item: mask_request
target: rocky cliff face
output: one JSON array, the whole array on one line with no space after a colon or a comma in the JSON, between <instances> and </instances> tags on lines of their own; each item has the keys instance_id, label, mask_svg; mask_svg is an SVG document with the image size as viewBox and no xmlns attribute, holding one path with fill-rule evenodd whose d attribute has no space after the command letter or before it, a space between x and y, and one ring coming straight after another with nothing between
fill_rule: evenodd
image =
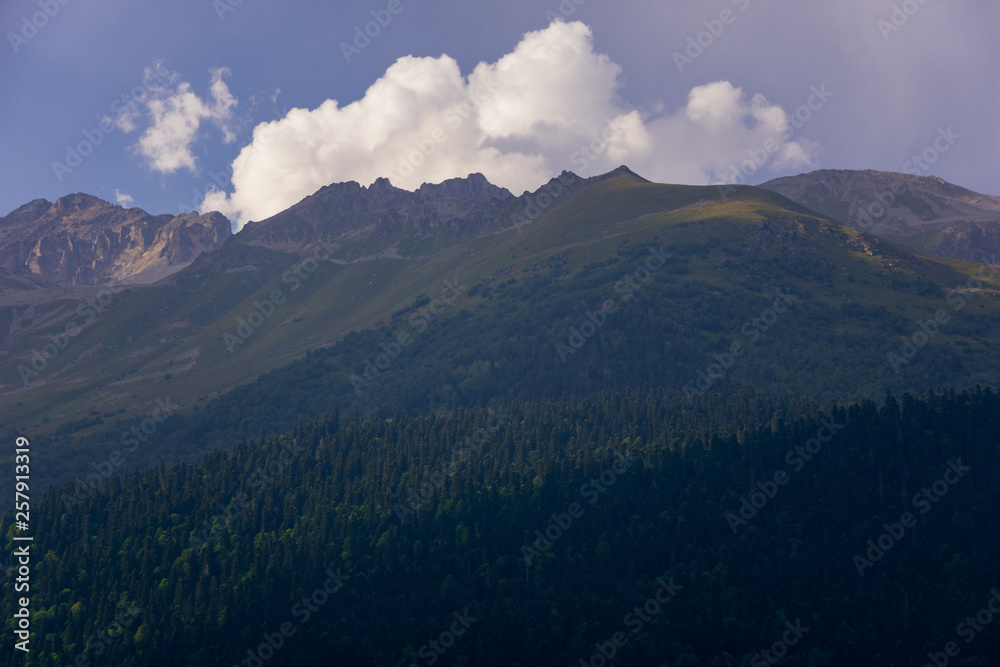
<instances>
[{"instance_id":1,"label":"rocky cliff face","mask_svg":"<svg viewBox=\"0 0 1000 667\"><path fill-rule=\"evenodd\" d=\"M435 184L425 184L413 192L394 187L388 179L380 178L366 188L353 181L329 185L286 210L266 220L248 223L236 238L239 243L260 244L285 250L293 250L322 238L366 248L366 253L388 248L407 257L433 251L458 240L528 223L543 211L557 205L561 199L595 181L619 177L648 182L624 166L606 174L585 179L567 171L535 191L515 196L506 189L493 185L480 173Z\"/></svg>"},{"instance_id":2,"label":"rocky cliff face","mask_svg":"<svg viewBox=\"0 0 1000 667\"><path fill-rule=\"evenodd\" d=\"M118 282L141 284L154 282L187 266L199 255L219 248L231 235L231 224L219 213L153 216L138 208L126 209L89 195L79 193L60 198L54 204L42 199L32 201L0 219L0 270L15 274L23 274L24 269L44 282L62 286L87 286Z\"/></svg>"},{"instance_id":3,"label":"rocky cliff face","mask_svg":"<svg viewBox=\"0 0 1000 667\"><path fill-rule=\"evenodd\" d=\"M776 179L760 185L811 209L852 226L910 246L925 254L979 262L1000 254L1000 197L980 194L946 182L939 178L879 171L822 170L796 176Z\"/></svg>"},{"instance_id":4,"label":"rocky cliff face","mask_svg":"<svg viewBox=\"0 0 1000 667\"><path fill-rule=\"evenodd\" d=\"M263 221L249 223L239 234L241 240L276 246L300 244L321 238L363 238L375 241L387 241L405 234L429 234L447 229L482 205L502 203L514 197L508 190L490 184L482 174L473 174L463 179L451 179L435 185L425 184L413 192L394 187L387 178L380 178L367 188L353 181L326 186L287 210ZM472 234L477 230L467 224L464 231Z\"/></svg>"},{"instance_id":5,"label":"rocky cliff face","mask_svg":"<svg viewBox=\"0 0 1000 667\"><path fill-rule=\"evenodd\" d=\"M481 173L425 185L412 192L395 187L383 177L366 188L355 182L331 184L267 220L249 223L234 237L229 222L221 213L153 216L138 208L126 209L86 194L67 195L52 203L42 199L30 202L0 219L0 292L21 294L36 289L97 286L111 283L150 284L191 265L200 255L219 250L232 236L233 246L263 246L294 253L322 239L336 242L345 261L374 256L414 257L432 254L464 239L529 223L569 195L594 181L620 177L646 182L624 166L606 174L585 179L566 171L535 192L516 197L504 188L491 184ZM231 248L233 253L222 253L220 266L231 268L246 249Z\"/></svg>"}]
</instances>

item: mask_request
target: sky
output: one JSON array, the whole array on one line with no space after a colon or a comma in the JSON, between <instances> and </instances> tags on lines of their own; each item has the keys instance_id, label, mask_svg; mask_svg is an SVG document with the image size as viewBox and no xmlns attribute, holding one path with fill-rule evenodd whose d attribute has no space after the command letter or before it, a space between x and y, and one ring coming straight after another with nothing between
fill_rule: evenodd
<instances>
[{"instance_id":1,"label":"sky","mask_svg":"<svg viewBox=\"0 0 1000 667\"><path fill-rule=\"evenodd\" d=\"M476 172L517 194L536 188L565 169L590 177L624 164L651 181L686 184L749 183L820 169L873 169L933 175L984 194L1000 195L1000 4L993 0L655 0L508 0L502 3L411 0L326 1L184 0L162 3L115 0L4 0L0 5L0 216L32 200L82 192L157 214L220 210L236 227L275 214L330 183L353 180L367 186L380 176L407 190Z\"/></svg>"}]
</instances>

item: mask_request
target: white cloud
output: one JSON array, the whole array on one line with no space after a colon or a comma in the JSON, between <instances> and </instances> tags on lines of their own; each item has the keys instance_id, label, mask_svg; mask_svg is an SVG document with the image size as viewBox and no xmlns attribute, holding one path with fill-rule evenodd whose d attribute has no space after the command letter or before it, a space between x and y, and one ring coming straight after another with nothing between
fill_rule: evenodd
<instances>
[{"instance_id":1,"label":"white cloud","mask_svg":"<svg viewBox=\"0 0 1000 667\"><path fill-rule=\"evenodd\" d=\"M134 201L133 197L127 194L122 192L116 187L115 192L116 202L121 206L129 208Z\"/></svg>"},{"instance_id":2,"label":"white cloud","mask_svg":"<svg viewBox=\"0 0 1000 667\"><path fill-rule=\"evenodd\" d=\"M127 133L135 130L138 118L149 117L149 125L133 148L146 159L150 169L167 175L183 168L196 173L196 160L191 150L203 121L208 120L222 130L224 142L229 143L236 139L231 126L233 108L238 102L222 78L230 73L226 68L212 69L209 92L210 99L200 97L191 90L191 84L187 82L176 83L179 77L171 73L166 79L169 83L152 85L141 101L142 113L133 105L116 118L117 126Z\"/></svg>"},{"instance_id":3,"label":"white cloud","mask_svg":"<svg viewBox=\"0 0 1000 667\"><path fill-rule=\"evenodd\" d=\"M792 142L788 115L780 106L770 104L762 95L755 95L748 100L742 90L725 80L696 87L690 91L686 107L681 111L649 120L646 126L653 138L651 145L652 152L664 156L658 159L648 154L636 156L637 172L644 168L655 180L694 184L745 181L746 173L740 179L738 170L746 166L752 174L764 168L779 169L810 166L817 146L800 140Z\"/></svg>"},{"instance_id":4,"label":"white cloud","mask_svg":"<svg viewBox=\"0 0 1000 667\"><path fill-rule=\"evenodd\" d=\"M494 63L481 63L465 78L453 58L400 57L358 100L343 107L329 99L314 110L292 109L281 119L256 126L252 140L232 163L233 192L212 191L204 198L201 210L220 210L241 225L273 215L332 182L354 180L366 185L385 175L397 186L412 190L426 183L482 171L490 181L518 193L534 189L565 168L587 177L626 164L651 180L697 184L715 182L772 138L778 147L773 156L787 166L808 165L813 147L786 140L788 124L785 112L758 94L748 99L742 90L723 80L692 89L686 107L667 114L658 108L644 113L621 101L622 69L605 55L594 53L591 31L584 23L555 21L546 29L526 34L514 50Z\"/></svg>"}]
</instances>

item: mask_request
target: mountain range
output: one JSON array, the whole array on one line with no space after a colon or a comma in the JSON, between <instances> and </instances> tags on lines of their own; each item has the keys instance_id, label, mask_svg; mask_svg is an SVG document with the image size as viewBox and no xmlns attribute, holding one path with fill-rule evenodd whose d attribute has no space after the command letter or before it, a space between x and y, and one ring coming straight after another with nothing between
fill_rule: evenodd
<instances>
[{"instance_id":1,"label":"mountain range","mask_svg":"<svg viewBox=\"0 0 1000 667\"><path fill-rule=\"evenodd\" d=\"M809 173L768 188L655 184L622 167L591 179L564 172L536 191L517 196L476 174L407 192L388 182L331 184L269 219L248 223L235 235L222 215L153 216L81 195L31 203L1 220L0 430L9 442L30 443L33 544L30 665L82 664L94 657L123 667L334 664L348 666L434 664L448 639L454 664L605 664L735 665L760 663L784 645L790 665L917 665L956 636L954 621L985 603L999 543L995 521L1000 351L1000 265L961 259L990 253L988 233L918 253L915 240L959 225L951 214L972 198L934 180L905 181L917 196L894 195L927 229L917 234L851 217L868 189L894 186L877 172ZM1000 640L985 632L959 664L981 667L1000 651ZM10 634L22 605L9 595L2 603ZM17 577L13 558L0 563L0 579ZM13 478L0 476L0 495L14 496ZM976 226L992 230L984 197ZM5 513L0 532L23 530ZM778 643L795 631L802 646ZM14 470L14 447L0 461ZM0 663L22 664L13 650Z\"/></svg>"},{"instance_id":2,"label":"mountain range","mask_svg":"<svg viewBox=\"0 0 1000 667\"><path fill-rule=\"evenodd\" d=\"M565 172L535 192L515 196L477 174L405 192L382 178L366 188L351 182L330 185L270 219L249 223L235 235L222 215L153 216L81 195L30 203L2 219L0 251L8 276L0 309L0 412L8 432L28 429L57 437L64 457L51 472L52 481L70 479L96 446L172 397L180 430L160 427L157 446L144 449L142 461L188 456L263 426L280 430L297 416L260 415L259 406L278 399L265 388L288 385L283 401L292 404L304 375L323 388L324 400L297 417L320 416L333 400L346 413L362 414L376 407L424 410L470 400L480 405L515 390L520 366L530 358L537 374L536 397L561 396L625 379L704 392L707 385L740 384L827 401L995 381L998 356L996 277L977 264L927 257L809 207L821 183L837 183L846 194L883 186L885 176L861 171L835 177L826 171L766 185L791 191L799 203L762 187L740 187L723 198L717 188L654 184L624 168L588 179ZM927 318L944 307L955 314L912 363L900 354ZM393 359L392 381L375 380L381 348L408 331L423 352ZM740 341L752 352L718 378L707 378L715 357ZM792 313L773 326L751 324L781 294L794 294ZM628 273L653 250L672 259L641 283ZM958 192L954 186L899 176L919 192ZM444 307L435 297L458 285L456 306ZM614 323L581 339L588 318ZM962 256L991 252L970 236ZM621 307L616 315L593 313L608 299ZM226 410L241 415L233 421L218 416Z\"/></svg>"}]
</instances>

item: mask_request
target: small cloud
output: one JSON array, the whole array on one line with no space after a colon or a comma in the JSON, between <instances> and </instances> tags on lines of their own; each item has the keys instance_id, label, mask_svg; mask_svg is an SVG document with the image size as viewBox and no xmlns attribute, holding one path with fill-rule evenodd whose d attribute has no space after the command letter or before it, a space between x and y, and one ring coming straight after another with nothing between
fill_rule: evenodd
<instances>
[{"instance_id":1,"label":"small cloud","mask_svg":"<svg viewBox=\"0 0 1000 667\"><path fill-rule=\"evenodd\" d=\"M156 60L150 65L144 68L143 85L136 88L129 95L112 105L115 117L105 116L103 120L114 124L126 134L132 132L136 129L136 123L141 119L140 106L149 100L150 91L162 88L164 84L172 84L180 78L178 73L172 72L166 68L161 60Z\"/></svg>"},{"instance_id":2,"label":"small cloud","mask_svg":"<svg viewBox=\"0 0 1000 667\"><path fill-rule=\"evenodd\" d=\"M276 87L272 93L266 93L252 94L249 98L250 106L255 107L265 103L276 104L281 93L281 89Z\"/></svg>"},{"instance_id":3,"label":"small cloud","mask_svg":"<svg viewBox=\"0 0 1000 667\"><path fill-rule=\"evenodd\" d=\"M134 198L127 194L122 192L116 188L115 193L116 200L119 205L127 208L131 207L132 203L134 202Z\"/></svg>"},{"instance_id":4,"label":"small cloud","mask_svg":"<svg viewBox=\"0 0 1000 667\"><path fill-rule=\"evenodd\" d=\"M227 68L213 68L211 72L209 98L202 98L192 91L190 82L179 81L179 75L172 73L157 78L158 83L150 86L145 96L124 110L115 120L118 127L127 133L134 131L142 118L149 118L149 125L132 148L145 158L150 169L163 174L170 174L181 169L196 173L196 161L191 149L204 120L210 121L223 133L223 142L230 143L236 140L232 126L232 111L239 101L232 95L223 78L231 73Z\"/></svg>"}]
</instances>

